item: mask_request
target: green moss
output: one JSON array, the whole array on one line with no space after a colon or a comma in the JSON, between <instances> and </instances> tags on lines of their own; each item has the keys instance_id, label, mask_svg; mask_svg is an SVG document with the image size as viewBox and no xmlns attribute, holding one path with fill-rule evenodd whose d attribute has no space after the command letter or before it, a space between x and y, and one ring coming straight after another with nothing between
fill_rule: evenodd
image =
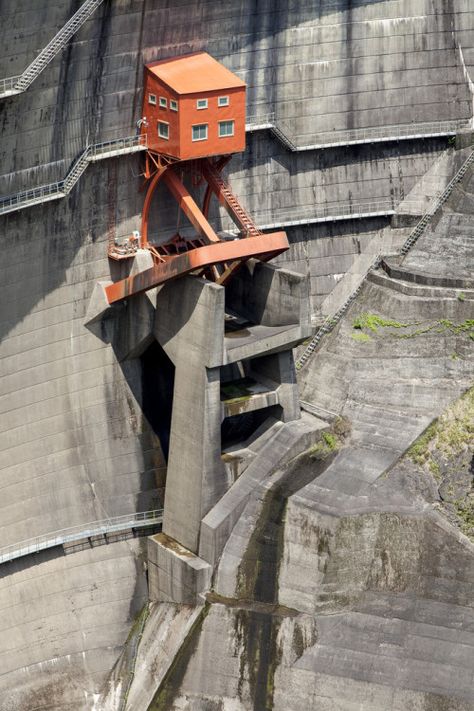
<instances>
[{"instance_id":1,"label":"green moss","mask_svg":"<svg viewBox=\"0 0 474 711\"><path fill-rule=\"evenodd\" d=\"M464 302L466 298L466 296L464 292L458 292L457 297L458 300L462 302Z\"/></svg>"},{"instance_id":2,"label":"green moss","mask_svg":"<svg viewBox=\"0 0 474 711\"><path fill-rule=\"evenodd\" d=\"M368 334L363 332L364 329L368 330L373 334L379 335L379 329L389 328L397 330L412 329L416 326L420 327L404 333L397 333L389 332L389 334L396 338L406 339L413 338L427 334L433 331L440 334L451 333L454 335L465 335L474 340L474 319L467 319L460 323L455 323L447 319L440 319L430 322L426 322L424 325L420 322L404 323L382 317L376 314L364 312L359 315L353 322L353 328L358 332L351 334L355 341L366 342L372 338Z\"/></svg>"},{"instance_id":3,"label":"green moss","mask_svg":"<svg viewBox=\"0 0 474 711\"><path fill-rule=\"evenodd\" d=\"M359 333L352 333L351 335L354 340L360 342L368 342L372 340L372 338L367 334L361 332Z\"/></svg>"},{"instance_id":4,"label":"green moss","mask_svg":"<svg viewBox=\"0 0 474 711\"><path fill-rule=\"evenodd\" d=\"M326 431L322 435L322 439L307 450L307 454L311 459L322 460L326 459L331 454L339 449L341 445L340 440L337 435Z\"/></svg>"},{"instance_id":5,"label":"green moss","mask_svg":"<svg viewBox=\"0 0 474 711\"><path fill-rule=\"evenodd\" d=\"M355 319L353 323L353 328L361 330L367 328L376 334L379 327L403 328L407 328L413 324L407 323L401 323L394 320L384 318L376 314L364 312Z\"/></svg>"},{"instance_id":6,"label":"green moss","mask_svg":"<svg viewBox=\"0 0 474 711\"><path fill-rule=\"evenodd\" d=\"M434 439L437 431L437 422L431 424L409 449L407 455L416 463L422 465L428 462L430 455L428 448L429 443Z\"/></svg>"},{"instance_id":7,"label":"green moss","mask_svg":"<svg viewBox=\"0 0 474 711\"><path fill-rule=\"evenodd\" d=\"M474 540L474 498L471 497L466 500L459 500L454 502L457 514L461 522L461 529L463 533L473 540Z\"/></svg>"}]
</instances>

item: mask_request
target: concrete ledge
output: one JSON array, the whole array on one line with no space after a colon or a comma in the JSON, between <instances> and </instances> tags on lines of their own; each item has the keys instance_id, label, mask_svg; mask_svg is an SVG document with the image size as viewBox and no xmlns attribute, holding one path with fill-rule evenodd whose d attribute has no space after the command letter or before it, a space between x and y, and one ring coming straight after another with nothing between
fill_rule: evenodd
<instances>
[{"instance_id":1,"label":"concrete ledge","mask_svg":"<svg viewBox=\"0 0 474 711\"><path fill-rule=\"evenodd\" d=\"M459 290L445 288L425 286L395 279L389 276L383 271L369 273L366 280L372 283L402 294L412 297L429 298L454 299L458 299ZM467 290L463 292L466 301L474 300L474 290Z\"/></svg>"},{"instance_id":2,"label":"concrete ledge","mask_svg":"<svg viewBox=\"0 0 474 711\"><path fill-rule=\"evenodd\" d=\"M148 538L147 547L148 553L149 597L152 602L171 602L185 604L196 604L200 601L198 596L208 589L211 581L212 567L206 562L165 534L161 533Z\"/></svg>"},{"instance_id":3,"label":"concrete ledge","mask_svg":"<svg viewBox=\"0 0 474 711\"><path fill-rule=\"evenodd\" d=\"M436 276L406 268L401 264L397 263L393 260L384 259L381 264L382 268L392 279L401 280L427 286L431 286L444 288L461 289L474 289L474 279L469 279L444 276Z\"/></svg>"}]
</instances>

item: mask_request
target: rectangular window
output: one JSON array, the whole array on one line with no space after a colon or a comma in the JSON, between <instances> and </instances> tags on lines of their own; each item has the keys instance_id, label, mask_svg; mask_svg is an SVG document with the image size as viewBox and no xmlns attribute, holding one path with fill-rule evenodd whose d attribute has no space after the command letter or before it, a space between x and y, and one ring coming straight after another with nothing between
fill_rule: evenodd
<instances>
[{"instance_id":1,"label":"rectangular window","mask_svg":"<svg viewBox=\"0 0 474 711\"><path fill-rule=\"evenodd\" d=\"M158 124L158 133L159 137L168 140L169 138L169 125L168 123L159 121Z\"/></svg>"},{"instance_id":2,"label":"rectangular window","mask_svg":"<svg viewBox=\"0 0 474 711\"><path fill-rule=\"evenodd\" d=\"M149 104L154 105L156 105L157 101L157 99L156 95L150 93L148 99Z\"/></svg>"},{"instance_id":3,"label":"rectangular window","mask_svg":"<svg viewBox=\"0 0 474 711\"><path fill-rule=\"evenodd\" d=\"M227 106L230 104L229 96L219 96L218 99L218 107L222 107Z\"/></svg>"},{"instance_id":4,"label":"rectangular window","mask_svg":"<svg viewBox=\"0 0 474 711\"><path fill-rule=\"evenodd\" d=\"M208 99L198 99L196 103L197 110L198 109L207 109L208 107Z\"/></svg>"},{"instance_id":5,"label":"rectangular window","mask_svg":"<svg viewBox=\"0 0 474 711\"><path fill-rule=\"evenodd\" d=\"M196 141L205 140L208 138L208 124L201 124L197 125L192 125L192 141Z\"/></svg>"},{"instance_id":6,"label":"rectangular window","mask_svg":"<svg viewBox=\"0 0 474 711\"><path fill-rule=\"evenodd\" d=\"M170 103L170 109L174 111L178 111L178 103L176 100L172 100L171 98Z\"/></svg>"},{"instance_id":7,"label":"rectangular window","mask_svg":"<svg viewBox=\"0 0 474 711\"><path fill-rule=\"evenodd\" d=\"M219 137L224 137L233 136L234 134L234 121L232 120L230 121L223 121L219 122Z\"/></svg>"},{"instance_id":8,"label":"rectangular window","mask_svg":"<svg viewBox=\"0 0 474 711\"><path fill-rule=\"evenodd\" d=\"M167 108L167 99L164 97L160 97L159 100L159 104L160 108Z\"/></svg>"}]
</instances>

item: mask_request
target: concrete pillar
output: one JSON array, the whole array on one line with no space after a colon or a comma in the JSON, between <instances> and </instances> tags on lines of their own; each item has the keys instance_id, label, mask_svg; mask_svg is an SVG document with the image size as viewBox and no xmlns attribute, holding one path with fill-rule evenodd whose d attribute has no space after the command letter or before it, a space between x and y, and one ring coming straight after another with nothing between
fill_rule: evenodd
<instances>
[{"instance_id":1,"label":"concrete pillar","mask_svg":"<svg viewBox=\"0 0 474 711\"><path fill-rule=\"evenodd\" d=\"M190 278L165 286L157 298L155 336L176 366L165 503L163 532L194 553L198 550L201 519L215 504L228 488L227 476L221 458L220 367L223 357L224 311L224 289L206 281Z\"/></svg>"}]
</instances>

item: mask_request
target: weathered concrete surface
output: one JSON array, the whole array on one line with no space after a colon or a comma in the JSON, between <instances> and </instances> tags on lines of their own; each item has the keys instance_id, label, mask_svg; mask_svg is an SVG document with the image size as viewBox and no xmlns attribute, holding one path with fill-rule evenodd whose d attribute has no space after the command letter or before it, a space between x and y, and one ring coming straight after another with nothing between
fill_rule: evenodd
<instances>
[{"instance_id":1,"label":"weathered concrete surface","mask_svg":"<svg viewBox=\"0 0 474 711\"><path fill-rule=\"evenodd\" d=\"M0 652L0 710L5 711L31 711L41 706L59 711L65 709L92 709L106 676L114 664L136 615L147 601L144 539L133 539L57 557L57 552L46 552L2 566L0 582L0 623L2 642Z\"/></svg>"},{"instance_id":2,"label":"weathered concrete surface","mask_svg":"<svg viewBox=\"0 0 474 711\"><path fill-rule=\"evenodd\" d=\"M193 553L162 533L149 537L147 542L148 552L147 557L148 563L149 597L152 602L172 602L180 604L197 605L200 601L199 596L210 588L212 567Z\"/></svg>"},{"instance_id":3,"label":"weathered concrete surface","mask_svg":"<svg viewBox=\"0 0 474 711\"><path fill-rule=\"evenodd\" d=\"M143 62L205 48L249 81L250 111L275 110L289 121L302 118L302 129L321 130L390 122L470 117L471 101L457 43L461 43L466 70L473 68L472 14L469 0L450 5L440 0L389 0L369 3L339 1L316 8L306 3L278 7L268 2L219 5L209 0L198 5L177 2L167 7L130 0L106 1L24 95L0 102L2 195L60 178L87 143L134 133L141 106L141 79ZM83 326L89 299L97 280L117 279L127 269L105 259L108 236L123 236L138 228L143 197L138 192L139 159L125 157L90 166L68 199L2 218L0 231L2 299L0 322L0 375L1 525L4 544L96 518L154 507L160 500L154 471L162 453L141 413L141 372L135 360L118 365L115 351ZM293 157L268 134L250 139L248 156L234 160L231 175L234 187L251 209L284 213L313 205L392 196L396 205L438 157L445 143L436 140L401 148L394 145L332 150L323 154ZM20 72L77 7L78 2L7 2L2 3L0 77ZM35 644L49 634L37 624L17 660L11 650L12 663L27 667L37 662ZM6 687L16 690L12 708L21 707L28 676L20 672L7 676ZM321 278L325 283L318 293L325 293L348 263L335 261ZM84 680L73 707L90 706L90 693L98 687ZM329 234L317 245L337 256L339 243ZM64 707L64 696L55 697L50 688L46 702ZM133 595L128 584L115 582L116 593ZM349 236L349 250L357 251L357 228ZM154 209L152 219L164 225L166 215ZM43 563L35 568L37 580L43 579ZM175 208L169 222L176 228ZM93 649L83 649L86 661Z\"/></svg>"},{"instance_id":4,"label":"weathered concrete surface","mask_svg":"<svg viewBox=\"0 0 474 711\"><path fill-rule=\"evenodd\" d=\"M258 711L266 709L301 711L311 705L339 711L421 708L425 711L470 711L474 705L473 616L474 546L424 499L407 497L398 478L385 474L433 419L473 383L474 365L472 342L472 300L458 298L453 290L410 285L406 292L386 277L367 283L347 314L302 373L302 396L306 401L340 412L352 427L338 452L329 445L325 457L314 447L288 467L261 478L255 485L223 551L206 615L178 654L172 672L161 684L149 709L211 709ZM422 247L412 255L429 272ZM460 273L470 246L459 252ZM251 465L236 483L242 482Z\"/></svg>"}]
</instances>

